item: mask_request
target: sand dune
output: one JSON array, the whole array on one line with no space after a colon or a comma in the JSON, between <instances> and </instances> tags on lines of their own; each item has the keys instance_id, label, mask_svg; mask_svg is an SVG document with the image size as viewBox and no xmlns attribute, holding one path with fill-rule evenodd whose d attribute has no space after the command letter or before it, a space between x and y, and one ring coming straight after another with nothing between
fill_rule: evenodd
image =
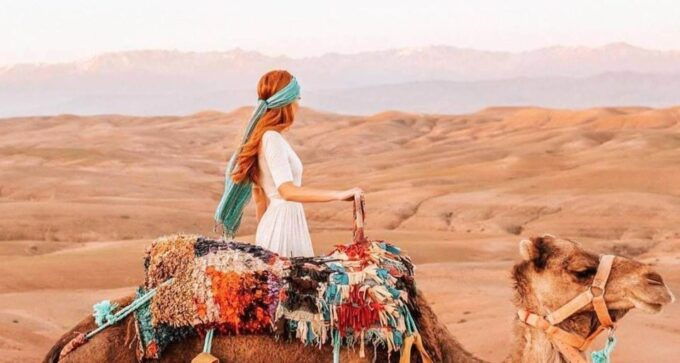
<instances>
[{"instance_id":1,"label":"sand dune","mask_svg":"<svg viewBox=\"0 0 680 363\"><path fill-rule=\"evenodd\" d=\"M499 360L507 353L497 342L507 342L512 312L508 270L516 256L516 243L525 236L547 232L581 241L592 249L636 257L657 265L677 295L680 278L680 107L663 109L637 107L572 110L525 107L496 107L465 115L435 115L389 111L365 117L331 114L304 109L287 137L305 162L304 184L317 187L348 188L357 185L367 190L368 235L392 240L408 249L419 267L420 284L449 328L469 349L487 359ZM85 117L67 115L0 120L0 302L0 361L38 360L60 333L88 312L94 301L126 294L140 281L142 248L154 237L175 231L213 235L212 213L222 190L224 163L251 109L243 108L227 113L206 111L187 116L138 117L114 115ZM675 304L658 317L634 312L622 322L616 357L617 362L672 361L680 352L677 347L679 308ZM351 214L349 203L306 204L316 250L319 254L335 243L349 241ZM242 229L242 239L249 240L255 228L251 208Z\"/></svg>"}]
</instances>

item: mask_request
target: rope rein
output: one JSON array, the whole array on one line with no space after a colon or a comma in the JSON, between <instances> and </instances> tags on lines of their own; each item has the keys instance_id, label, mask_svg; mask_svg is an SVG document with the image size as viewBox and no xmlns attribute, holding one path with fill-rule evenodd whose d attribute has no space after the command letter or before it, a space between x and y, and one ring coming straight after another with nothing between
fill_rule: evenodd
<instances>
[{"instance_id":1,"label":"rope rein","mask_svg":"<svg viewBox=\"0 0 680 363\"><path fill-rule=\"evenodd\" d=\"M147 293L141 296L128 305L112 315L106 314L105 318L100 316L95 318L96 322L99 326L95 329L87 333L80 333L62 348L60 354L60 358L62 358L80 346L86 343L90 339L97 334L108 327L114 325L145 304L156 294L158 287L165 285L172 283L172 277L157 287L149 290ZM109 304L109 307L114 307L116 304ZM103 323L99 325L100 322Z\"/></svg>"},{"instance_id":2,"label":"rope rein","mask_svg":"<svg viewBox=\"0 0 680 363\"><path fill-rule=\"evenodd\" d=\"M615 347L617 342L612 329L608 337L604 348L598 351L591 352L591 357L592 363L611 363L611 355Z\"/></svg>"},{"instance_id":3,"label":"rope rein","mask_svg":"<svg viewBox=\"0 0 680 363\"><path fill-rule=\"evenodd\" d=\"M214 336L214 328L213 328L209 330L208 330L206 334L204 343L203 352L206 353L210 354L211 352L213 336Z\"/></svg>"}]
</instances>

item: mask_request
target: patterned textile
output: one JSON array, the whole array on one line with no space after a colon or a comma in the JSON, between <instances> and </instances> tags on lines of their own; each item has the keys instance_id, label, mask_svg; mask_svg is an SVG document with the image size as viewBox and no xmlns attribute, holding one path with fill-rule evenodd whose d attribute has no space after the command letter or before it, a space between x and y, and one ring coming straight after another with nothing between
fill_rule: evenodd
<instances>
[{"instance_id":1,"label":"patterned textile","mask_svg":"<svg viewBox=\"0 0 680 363\"><path fill-rule=\"evenodd\" d=\"M415 334L417 330L412 314L418 308L411 299L415 298L412 263L408 257L401 254L399 249L383 241L374 241L368 244L338 245L334 252L325 257L303 258L293 258L284 280L280 302L275 320L285 319L290 335L307 344L320 345L329 342L335 346L360 344L362 356L365 343L385 346L389 353L400 350L405 336Z\"/></svg>"},{"instance_id":2,"label":"patterned textile","mask_svg":"<svg viewBox=\"0 0 680 363\"><path fill-rule=\"evenodd\" d=\"M239 242L207 239L199 236L177 235L156 239L148 249L145 257L146 281L137 294L142 294L148 289L157 288L157 292L150 302L135 313L142 343L139 352L140 357L157 358L168 344L196 333L203 334L207 329L214 328L221 334L268 334L300 340L307 345L332 344L337 352L341 345L360 345L360 355L364 355L364 345L384 346L388 353L401 350L405 337L418 333L413 315L419 313L414 303L415 293L412 262L398 248L383 241L375 241L365 244L338 245L328 256L303 258L283 258L269 251L253 245ZM171 278L170 284L161 284Z\"/></svg>"}]
</instances>

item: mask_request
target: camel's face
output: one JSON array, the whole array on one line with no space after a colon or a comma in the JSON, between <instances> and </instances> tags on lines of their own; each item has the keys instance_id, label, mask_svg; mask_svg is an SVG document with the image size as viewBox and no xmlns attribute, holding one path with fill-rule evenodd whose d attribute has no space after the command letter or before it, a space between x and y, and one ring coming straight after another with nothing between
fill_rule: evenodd
<instances>
[{"instance_id":1,"label":"camel's face","mask_svg":"<svg viewBox=\"0 0 680 363\"><path fill-rule=\"evenodd\" d=\"M575 242L545 235L520 242L520 252L525 261L515 266L514 275L516 283L518 304L539 314L544 314L557 309L582 292L589 289L599 264L599 256L584 250ZM633 260L617 256L614 260L611 273L606 287L605 300L610 311L615 319L630 309L636 307L648 312L659 312L664 305L673 301L674 297L663 281L662 277L648 266ZM593 310L592 305L588 305L584 310Z\"/></svg>"}]
</instances>

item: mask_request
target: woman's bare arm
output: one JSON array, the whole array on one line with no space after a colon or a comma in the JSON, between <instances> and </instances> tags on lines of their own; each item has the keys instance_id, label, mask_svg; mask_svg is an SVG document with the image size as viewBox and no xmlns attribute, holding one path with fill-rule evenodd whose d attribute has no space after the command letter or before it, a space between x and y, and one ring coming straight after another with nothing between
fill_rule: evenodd
<instances>
[{"instance_id":1,"label":"woman's bare arm","mask_svg":"<svg viewBox=\"0 0 680 363\"><path fill-rule=\"evenodd\" d=\"M267 198L262 188L255 184L253 184L252 188L252 192L256 206L256 218L259 223L259 219L260 220L267 208Z\"/></svg>"},{"instance_id":2,"label":"woman's bare arm","mask_svg":"<svg viewBox=\"0 0 680 363\"><path fill-rule=\"evenodd\" d=\"M345 200L353 200L355 194L360 194L364 192L359 188L353 188L340 191L317 189L301 186L297 186L291 182L285 182L278 187L278 191L282 198L288 201L303 202L323 202Z\"/></svg>"}]
</instances>

